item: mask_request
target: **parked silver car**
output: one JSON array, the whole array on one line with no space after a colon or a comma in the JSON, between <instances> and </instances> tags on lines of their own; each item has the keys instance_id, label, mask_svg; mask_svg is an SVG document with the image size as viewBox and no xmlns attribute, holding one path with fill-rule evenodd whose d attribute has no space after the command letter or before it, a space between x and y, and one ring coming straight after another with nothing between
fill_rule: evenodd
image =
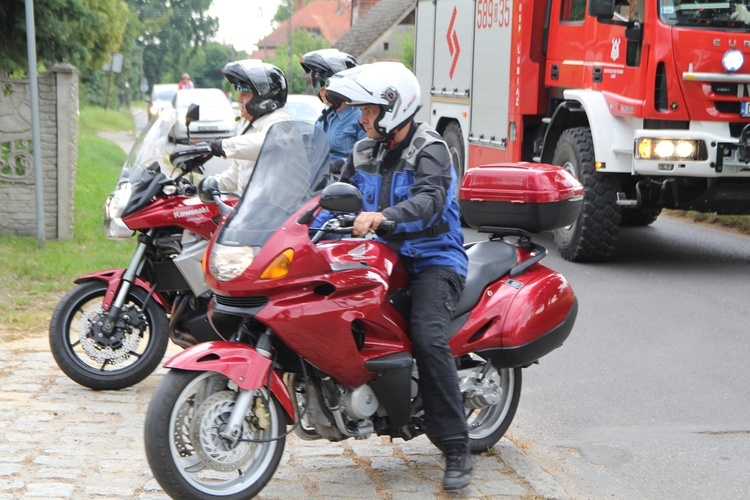
<instances>
[{"instance_id":1,"label":"parked silver car","mask_svg":"<svg viewBox=\"0 0 750 500\"><path fill-rule=\"evenodd\" d=\"M187 142L187 130L185 124L185 115L190 104L197 104L200 108L200 119L190 124L190 140L201 141L233 137L239 133L239 123L229 100L222 90L214 88L201 88L197 89L184 89L177 92L172 104L178 113L178 120L170 132L169 139L175 142Z\"/></svg>"},{"instance_id":2,"label":"parked silver car","mask_svg":"<svg viewBox=\"0 0 750 500\"><path fill-rule=\"evenodd\" d=\"M285 108L290 115L296 120L303 121L315 122L321 114L325 106L319 98L315 96L302 94L291 94L287 96Z\"/></svg>"},{"instance_id":3,"label":"parked silver car","mask_svg":"<svg viewBox=\"0 0 750 500\"><path fill-rule=\"evenodd\" d=\"M170 83L168 84L154 84L152 90L148 103L148 107L147 111L149 119L160 114L162 109L168 106L172 106L172 102L178 90L178 85Z\"/></svg>"}]
</instances>

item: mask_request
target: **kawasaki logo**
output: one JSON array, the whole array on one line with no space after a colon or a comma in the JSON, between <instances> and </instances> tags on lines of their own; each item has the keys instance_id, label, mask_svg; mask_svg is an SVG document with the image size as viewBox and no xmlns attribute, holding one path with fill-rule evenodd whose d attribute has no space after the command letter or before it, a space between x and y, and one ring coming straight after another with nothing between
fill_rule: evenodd
<instances>
[{"instance_id":1,"label":"kawasaki logo","mask_svg":"<svg viewBox=\"0 0 750 500\"><path fill-rule=\"evenodd\" d=\"M208 207L205 206L200 208L179 212L174 212L173 215L176 218L184 218L199 215L204 213L208 213L210 211Z\"/></svg>"}]
</instances>

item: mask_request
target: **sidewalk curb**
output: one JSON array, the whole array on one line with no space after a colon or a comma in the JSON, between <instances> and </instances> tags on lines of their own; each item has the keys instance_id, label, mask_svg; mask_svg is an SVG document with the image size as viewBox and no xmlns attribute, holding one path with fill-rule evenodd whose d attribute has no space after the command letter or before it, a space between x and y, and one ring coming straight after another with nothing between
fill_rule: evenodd
<instances>
[{"instance_id":1,"label":"sidewalk curb","mask_svg":"<svg viewBox=\"0 0 750 500\"><path fill-rule=\"evenodd\" d=\"M550 475L543 471L539 465L529 457L511 441L506 437L496 444L494 447L502 461L509 467L514 470L517 475L527 481L533 490L546 499L551 499L568 500L570 498L564 490Z\"/></svg>"}]
</instances>

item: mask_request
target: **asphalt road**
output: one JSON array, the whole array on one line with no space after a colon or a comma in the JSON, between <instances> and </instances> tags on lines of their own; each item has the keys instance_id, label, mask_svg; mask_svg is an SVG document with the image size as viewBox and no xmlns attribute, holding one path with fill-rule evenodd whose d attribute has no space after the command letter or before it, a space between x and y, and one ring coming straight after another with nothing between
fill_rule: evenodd
<instances>
[{"instance_id":1,"label":"asphalt road","mask_svg":"<svg viewBox=\"0 0 750 500\"><path fill-rule=\"evenodd\" d=\"M508 436L573 498L740 498L750 495L750 392L750 343L748 339L748 292L750 288L750 238L732 232L662 215L651 227L622 229L616 253L608 263L576 264L560 259L548 234L535 238L551 250L543 263L562 272L570 281L579 299L579 314L575 329L564 346L542 359L539 365L524 370L524 386L518 411ZM467 241L485 237L467 229Z\"/></svg>"},{"instance_id":2,"label":"asphalt road","mask_svg":"<svg viewBox=\"0 0 750 500\"><path fill-rule=\"evenodd\" d=\"M617 251L610 263L574 264L560 259L549 236L537 239L551 250L543 263L562 272L570 281L579 299L579 316L571 336L564 345L525 371L521 403L508 435L574 498L746 498L750 493L750 342L748 317L750 294L750 237L690 221L662 216L651 227L622 229Z\"/></svg>"}]
</instances>

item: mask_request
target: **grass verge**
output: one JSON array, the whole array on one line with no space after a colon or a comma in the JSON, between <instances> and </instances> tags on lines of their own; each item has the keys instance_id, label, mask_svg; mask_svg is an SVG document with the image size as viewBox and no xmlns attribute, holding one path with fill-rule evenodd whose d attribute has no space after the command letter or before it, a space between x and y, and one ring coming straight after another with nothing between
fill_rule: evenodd
<instances>
[{"instance_id":1,"label":"grass verge","mask_svg":"<svg viewBox=\"0 0 750 500\"><path fill-rule=\"evenodd\" d=\"M750 216L746 215L718 215L714 213L703 213L691 211L685 211L669 210L665 212L674 217L689 219L695 222L716 225L739 232L743 234L750 235Z\"/></svg>"},{"instance_id":2,"label":"grass verge","mask_svg":"<svg viewBox=\"0 0 750 500\"><path fill-rule=\"evenodd\" d=\"M0 236L0 260L2 264L0 272L0 340L11 340L27 335L45 334L55 305L64 294L74 286L74 278L94 271L127 265L135 245L135 239L123 240L109 240L104 235L102 227L102 204L114 187L126 154L115 144L96 135L100 131L133 131L135 126L129 110L121 112L99 108L81 108L76 186L75 191L74 237L67 241L47 239L43 249L38 248L36 237Z\"/></svg>"}]
</instances>

